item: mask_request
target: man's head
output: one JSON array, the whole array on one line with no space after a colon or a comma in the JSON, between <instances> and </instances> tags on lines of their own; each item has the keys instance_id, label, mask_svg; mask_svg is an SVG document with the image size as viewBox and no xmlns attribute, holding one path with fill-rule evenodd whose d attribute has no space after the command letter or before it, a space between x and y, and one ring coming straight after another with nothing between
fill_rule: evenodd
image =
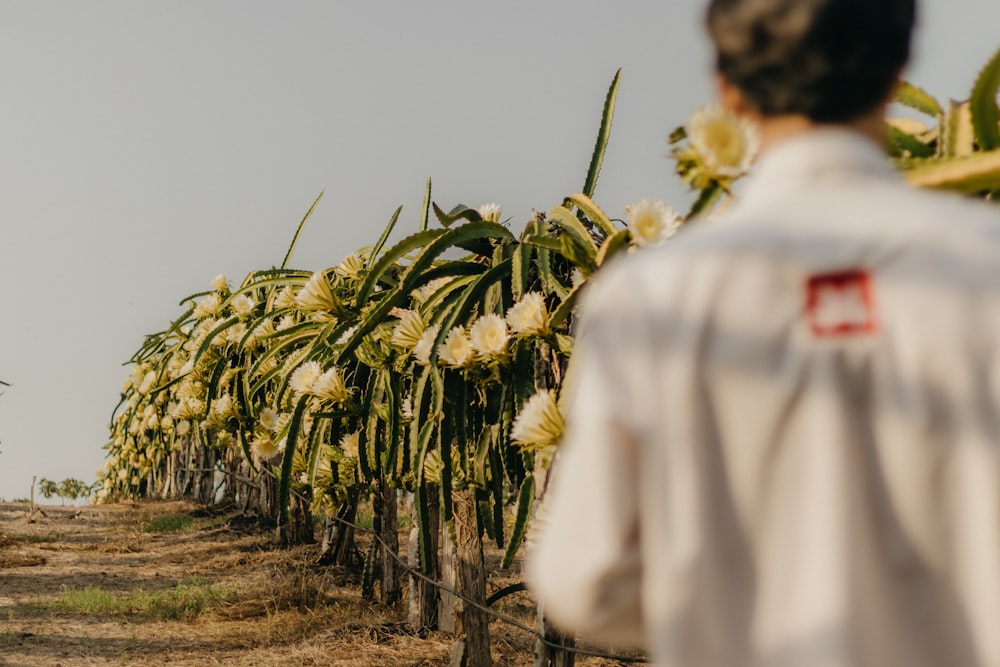
<instances>
[{"instance_id":1,"label":"man's head","mask_svg":"<svg viewBox=\"0 0 1000 667\"><path fill-rule=\"evenodd\" d=\"M816 123L845 123L867 115L886 101L908 59L916 11L915 0L711 0L707 16L708 28L716 48L716 69L724 83L739 92L744 102L763 117L802 116Z\"/></svg>"}]
</instances>

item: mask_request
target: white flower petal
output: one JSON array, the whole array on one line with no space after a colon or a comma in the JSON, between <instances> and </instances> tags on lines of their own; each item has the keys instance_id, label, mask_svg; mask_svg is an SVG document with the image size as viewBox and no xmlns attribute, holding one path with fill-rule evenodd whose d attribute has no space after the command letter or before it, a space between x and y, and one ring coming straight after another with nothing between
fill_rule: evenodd
<instances>
[{"instance_id":1,"label":"white flower petal","mask_svg":"<svg viewBox=\"0 0 1000 667\"><path fill-rule=\"evenodd\" d=\"M271 437L255 438L251 445L251 450L259 459L266 460L274 457L280 450L278 445Z\"/></svg>"},{"instance_id":2,"label":"white flower petal","mask_svg":"<svg viewBox=\"0 0 1000 667\"><path fill-rule=\"evenodd\" d=\"M293 308L297 306L295 293L291 286L287 286L274 298L273 307L276 311L278 309Z\"/></svg>"},{"instance_id":3,"label":"white flower petal","mask_svg":"<svg viewBox=\"0 0 1000 667\"><path fill-rule=\"evenodd\" d=\"M289 383L294 392L299 395L302 395L311 393L312 387L323 372L318 362L314 361L309 361L300 365L292 374Z\"/></svg>"},{"instance_id":4,"label":"white flower petal","mask_svg":"<svg viewBox=\"0 0 1000 667\"><path fill-rule=\"evenodd\" d=\"M306 310L323 311L335 310L337 303L330 284L324 271L318 271L312 275L310 279L296 297L296 304L301 308Z\"/></svg>"},{"instance_id":5,"label":"white flower petal","mask_svg":"<svg viewBox=\"0 0 1000 667\"><path fill-rule=\"evenodd\" d=\"M759 149L759 137L755 126L746 120L735 116L719 105L713 105L696 110L685 127L691 145L697 153L702 163L715 177L732 179L741 176L750 169Z\"/></svg>"},{"instance_id":6,"label":"white flower petal","mask_svg":"<svg viewBox=\"0 0 1000 667\"><path fill-rule=\"evenodd\" d=\"M311 394L325 400L331 401L335 403L344 403L349 397L349 393L346 387L342 374L338 368L332 367L320 375L313 384L310 390Z\"/></svg>"},{"instance_id":7,"label":"white flower petal","mask_svg":"<svg viewBox=\"0 0 1000 667\"><path fill-rule=\"evenodd\" d=\"M264 407L261 411L258 417L259 424L265 429L273 433L277 430L279 422L278 412L274 409L270 407Z\"/></svg>"},{"instance_id":8,"label":"white flower petal","mask_svg":"<svg viewBox=\"0 0 1000 667\"><path fill-rule=\"evenodd\" d=\"M496 223L500 221L502 210L500 205L495 203L490 203L480 206L477 210L482 220Z\"/></svg>"},{"instance_id":9,"label":"white flower petal","mask_svg":"<svg viewBox=\"0 0 1000 667\"><path fill-rule=\"evenodd\" d=\"M440 331L439 325L432 325L426 329L412 350L415 358L418 363L425 366L429 364L434 343Z\"/></svg>"},{"instance_id":10,"label":"white flower petal","mask_svg":"<svg viewBox=\"0 0 1000 667\"><path fill-rule=\"evenodd\" d=\"M197 319L203 319L215 316L219 311L221 306L222 300L218 293L214 292L198 301L193 310L193 316Z\"/></svg>"},{"instance_id":11,"label":"white flower petal","mask_svg":"<svg viewBox=\"0 0 1000 667\"><path fill-rule=\"evenodd\" d=\"M636 244L641 246L656 245L671 237L680 227L682 223L681 217L671 208L663 202L654 200L643 200L626 206L627 225Z\"/></svg>"},{"instance_id":12,"label":"white flower petal","mask_svg":"<svg viewBox=\"0 0 1000 667\"><path fill-rule=\"evenodd\" d=\"M430 281L425 285L413 291L413 297L418 301L422 303L426 302L434 293L452 281L452 277L443 277Z\"/></svg>"},{"instance_id":13,"label":"white flower petal","mask_svg":"<svg viewBox=\"0 0 1000 667\"><path fill-rule=\"evenodd\" d=\"M508 337L507 324L504 319L495 314L488 314L477 319L471 328L469 333L473 349L480 357L493 357L505 353Z\"/></svg>"},{"instance_id":14,"label":"white flower petal","mask_svg":"<svg viewBox=\"0 0 1000 667\"><path fill-rule=\"evenodd\" d=\"M392 336L390 341L392 345L399 347L405 350L412 350L420 341L424 333L426 326L424 321L420 313L414 310L405 310L395 314L400 319L393 330Z\"/></svg>"},{"instance_id":15,"label":"white flower petal","mask_svg":"<svg viewBox=\"0 0 1000 667\"><path fill-rule=\"evenodd\" d=\"M450 366L457 367L464 366L467 362L471 360L473 352L472 344L468 334L461 325L450 330L445 339L438 348L438 356L441 361Z\"/></svg>"},{"instance_id":16,"label":"white flower petal","mask_svg":"<svg viewBox=\"0 0 1000 667\"><path fill-rule=\"evenodd\" d=\"M553 445L559 441L564 429L564 420L559 410L554 392L550 390L544 390L538 392L525 403L514 421L511 431L511 440L519 444L535 447L541 447Z\"/></svg>"},{"instance_id":17,"label":"white flower petal","mask_svg":"<svg viewBox=\"0 0 1000 667\"><path fill-rule=\"evenodd\" d=\"M360 431L358 431L353 433L344 435L340 441L340 448L346 456L353 458L357 458L359 449L360 437Z\"/></svg>"},{"instance_id":18,"label":"white flower petal","mask_svg":"<svg viewBox=\"0 0 1000 667\"><path fill-rule=\"evenodd\" d=\"M364 269L364 259L359 253L353 253L343 259L334 270L337 275L344 278L358 278L360 271Z\"/></svg>"},{"instance_id":19,"label":"white flower petal","mask_svg":"<svg viewBox=\"0 0 1000 667\"><path fill-rule=\"evenodd\" d=\"M548 328L548 318L543 294L536 292L530 292L523 295L521 299L507 311L506 318L512 332L516 334L544 334Z\"/></svg>"},{"instance_id":20,"label":"white flower petal","mask_svg":"<svg viewBox=\"0 0 1000 667\"><path fill-rule=\"evenodd\" d=\"M252 297L246 294L242 294L233 298L229 304L235 314L240 317L245 317L251 314L256 304Z\"/></svg>"}]
</instances>

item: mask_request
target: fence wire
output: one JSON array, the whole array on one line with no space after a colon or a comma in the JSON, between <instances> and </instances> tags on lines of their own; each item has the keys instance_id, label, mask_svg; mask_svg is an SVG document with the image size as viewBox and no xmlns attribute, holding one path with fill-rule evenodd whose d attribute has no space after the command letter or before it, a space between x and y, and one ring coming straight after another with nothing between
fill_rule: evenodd
<instances>
[{"instance_id":1,"label":"fence wire","mask_svg":"<svg viewBox=\"0 0 1000 667\"><path fill-rule=\"evenodd\" d=\"M409 566L396 551L383 541L376 531L338 517L333 516L329 518L362 533L369 535L376 540L383 550L391 556L405 573L418 578L434 587L455 597L495 619L530 634L547 647L556 651L562 651L584 656L610 660L625 664L646 664L650 662L647 657L636 657L613 654L577 647L564 646L548 639L539 631L509 616L497 612L473 599ZM250 480L221 469L209 470L188 470L188 472L218 472L247 484ZM311 500L291 488L290 493L306 504L311 504ZM263 471L276 480L279 478L269 469L261 467Z\"/></svg>"},{"instance_id":2,"label":"fence wire","mask_svg":"<svg viewBox=\"0 0 1000 667\"><path fill-rule=\"evenodd\" d=\"M610 654L576 647L569 647L551 641L545 638L543 634L511 617L496 612L490 608L425 575L421 572L412 568L392 549L387 545L375 531L362 527L338 517L330 517L336 521L372 536L380 545L400 566L403 571L422 580L476 608L496 619L526 632L532 635L551 649L582 655L612 660L624 663L648 663L649 659L642 657L634 657Z\"/></svg>"}]
</instances>

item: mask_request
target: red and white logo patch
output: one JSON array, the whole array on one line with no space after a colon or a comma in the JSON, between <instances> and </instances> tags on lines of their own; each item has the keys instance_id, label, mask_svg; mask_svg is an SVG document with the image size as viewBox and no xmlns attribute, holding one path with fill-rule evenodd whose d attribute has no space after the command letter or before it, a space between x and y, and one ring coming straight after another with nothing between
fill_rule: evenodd
<instances>
[{"instance_id":1,"label":"red and white logo patch","mask_svg":"<svg viewBox=\"0 0 1000 667\"><path fill-rule=\"evenodd\" d=\"M809 325L813 334L818 337L839 337L874 333L877 328L870 275L861 269L841 272L811 276L807 282L807 296L806 309Z\"/></svg>"}]
</instances>

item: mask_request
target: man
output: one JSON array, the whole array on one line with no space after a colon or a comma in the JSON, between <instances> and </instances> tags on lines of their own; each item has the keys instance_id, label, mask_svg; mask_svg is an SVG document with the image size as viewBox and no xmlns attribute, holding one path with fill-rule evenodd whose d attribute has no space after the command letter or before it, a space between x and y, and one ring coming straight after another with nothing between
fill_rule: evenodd
<instances>
[{"instance_id":1,"label":"man","mask_svg":"<svg viewBox=\"0 0 1000 667\"><path fill-rule=\"evenodd\" d=\"M716 220L697 224L663 247L630 257L598 278L584 311L565 441L554 465L544 527L527 565L528 580L550 619L585 636L616 644L645 646L659 665L713 667L952 667L1000 664L1000 215L984 204L907 188L882 153L884 111L908 56L915 11L913 0L713 0L707 22L716 48L722 103L760 125L763 157L738 201Z\"/></svg>"}]
</instances>

